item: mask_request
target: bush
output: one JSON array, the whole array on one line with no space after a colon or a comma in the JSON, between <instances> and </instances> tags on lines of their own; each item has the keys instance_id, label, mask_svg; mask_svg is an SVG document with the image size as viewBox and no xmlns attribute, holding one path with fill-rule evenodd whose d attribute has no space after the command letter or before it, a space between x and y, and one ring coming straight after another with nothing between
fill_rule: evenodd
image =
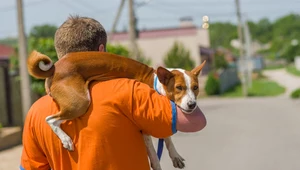
<instances>
[{"instance_id":1,"label":"bush","mask_svg":"<svg viewBox=\"0 0 300 170\"><path fill-rule=\"evenodd\" d=\"M130 58L130 52L125 46L121 45L118 44L118 45L107 44L107 48L106 46L108 52L118 55L125 57ZM138 61L147 65L150 65L151 64L151 60L145 57L141 50L139 50L139 56L137 60Z\"/></svg>"},{"instance_id":2,"label":"bush","mask_svg":"<svg viewBox=\"0 0 300 170\"><path fill-rule=\"evenodd\" d=\"M224 54L218 53L215 55L215 68L218 69L224 69L228 68L228 63L225 58Z\"/></svg>"},{"instance_id":3,"label":"bush","mask_svg":"<svg viewBox=\"0 0 300 170\"><path fill-rule=\"evenodd\" d=\"M300 98L300 88L299 88L295 90L291 93L290 97L295 99L296 98Z\"/></svg>"},{"instance_id":4,"label":"bush","mask_svg":"<svg viewBox=\"0 0 300 170\"><path fill-rule=\"evenodd\" d=\"M220 84L219 80L215 77L214 72L212 72L208 74L207 80L205 86L205 91L207 95L218 95L220 92Z\"/></svg>"},{"instance_id":5,"label":"bush","mask_svg":"<svg viewBox=\"0 0 300 170\"><path fill-rule=\"evenodd\" d=\"M125 47L121 45L115 45L107 44L107 48L106 46L108 52L118 55L126 57L129 57L129 50Z\"/></svg>"},{"instance_id":6,"label":"bush","mask_svg":"<svg viewBox=\"0 0 300 170\"><path fill-rule=\"evenodd\" d=\"M54 39L52 38L44 38L42 37L38 38L32 37L28 39L29 53L30 53L34 50L36 50L45 54L51 58L51 59L54 63L58 60L54 45ZM35 94L36 93L38 96L42 96L45 95L45 89L44 84L45 80L41 79L37 79L31 76L31 88Z\"/></svg>"},{"instance_id":7,"label":"bush","mask_svg":"<svg viewBox=\"0 0 300 170\"><path fill-rule=\"evenodd\" d=\"M286 71L291 74L296 76L300 76L300 71L298 70L297 69L294 65L291 65L286 67Z\"/></svg>"},{"instance_id":8,"label":"bush","mask_svg":"<svg viewBox=\"0 0 300 170\"><path fill-rule=\"evenodd\" d=\"M190 58L190 52L184 48L183 44L176 42L175 42L172 48L169 50L164 59L164 64L169 68L180 68L188 70L192 70L195 66L195 62Z\"/></svg>"}]
</instances>

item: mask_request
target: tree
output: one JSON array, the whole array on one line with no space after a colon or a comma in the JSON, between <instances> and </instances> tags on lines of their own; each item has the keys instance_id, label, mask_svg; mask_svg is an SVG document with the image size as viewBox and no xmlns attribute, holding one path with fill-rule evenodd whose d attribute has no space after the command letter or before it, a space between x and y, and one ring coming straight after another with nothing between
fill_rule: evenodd
<instances>
[{"instance_id":1,"label":"tree","mask_svg":"<svg viewBox=\"0 0 300 170\"><path fill-rule=\"evenodd\" d=\"M108 52L118 55L126 57L129 57L129 53L128 49L124 46L117 44L118 45L107 44L106 48Z\"/></svg>"},{"instance_id":2,"label":"tree","mask_svg":"<svg viewBox=\"0 0 300 170\"><path fill-rule=\"evenodd\" d=\"M42 25L33 27L29 35L31 35L27 38L28 46L28 51L29 55L34 49L41 52L47 55L51 58L53 62L57 62L57 56L56 51L54 45L54 35L56 30L55 26L48 25L46 24L47 25ZM31 87L33 91L34 92L39 96L43 95L45 94L44 81L45 80L37 79L31 76ZM10 59L11 67L11 71L17 71L18 69L18 57L16 56L11 56ZM18 49L16 46L15 48L16 52Z\"/></svg>"},{"instance_id":3,"label":"tree","mask_svg":"<svg viewBox=\"0 0 300 170\"><path fill-rule=\"evenodd\" d=\"M300 15L296 14L291 14L282 17L276 20L273 24L271 47L268 51L270 53L278 57L286 59L289 62L293 62L295 56L300 55L300 50L299 45L294 46L291 44L292 40L300 40L300 32L299 34L300 26Z\"/></svg>"},{"instance_id":4,"label":"tree","mask_svg":"<svg viewBox=\"0 0 300 170\"><path fill-rule=\"evenodd\" d=\"M13 37L8 37L0 40L0 44L3 44L8 45L13 47L17 47L18 45L18 39Z\"/></svg>"},{"instance_id":5,"label":"tree","mask_svg":"<svg viewBox=\"0 0 300 170\"><path fill-rule=\"evenodd\" d=\"M131 56L130 53L130 52L125 46L118 44L117 45L107 44L107 48L106 46L108 52L119 55L124 57L128 57L127 58ZM139 51L140 56L137 61L138 61L147 65L150 65L151 64L151 60L146 58L143 54L141 50L140 49L140 53Z\"/></svg>"},{"instance_id":6,"label":"tree","mask_svg":"<svg viewBox=\"0 0 300 170\"><path fill-rule=\"evenodd\" d=\"M300 26L300 15L298 14L291 14L282 17L276 20L273 25L273 38L275 38L279 36L283 37L284 39L299 38L300 34L299 32Z\"/></svg>"},{"instance_id":7,"label":"tree","mask_svg":"<svg viewBox=\"0 0 300 170\"><path fill-rule=\"evenodd\" d=\"M238 37L237 33L237 29L236 25L232 24L228 22L224 23L218 22L214 23L211 23L210 25L209 32L211 44L211 47L214 48L222 47L232 49L230 42L233 39L237 39Z\"/></svg>"},{"instance_id":8,"label":"tree","mask_svg":"<svg viewBox=\"0 0 300 170\"><path fill-rule=\"evenodd\" d=\"M173 68L182 68L188 70L192 70L195 66L195 65L194 61L190 58L190 52L184 48L183 44L179 43L180 42L175 42L173 46L166 55L164 59L164 65L165 63L166 67Z\"/></svg>"},{"instance_id":9,"label":"tree","mask_svg":"<svg viewBox=\"0 0 300 170\"><path fill-rule=\"evenodd\" d=\"M58 60L54 45L54 39L52 38L35 38L33 37L29 39L29 43L28 45L30 50L28 51L36 50L41 52L49 56L54 63ZM34 92L39 95L44 95L45 93L44 82L46 81L39 79L37 79L33 77L31 77L31 83L32 81L31 87Z\"/></svg>"},{"instance_id":10,"label":"tree","mask_svg":"<svg viewBox=\"0 0 300 170\"><path fill-rule=\"evenodd\" d=\"M55 33L57 29L57 27L53 25L45 24L46 25L42 25L34 26L31 30L29 36L29 37L42 38L54 38Z\"/></svg>"},{"instance_id":11,"label":"tree","mask_svg":"<svg viewBox=\"0 0 300 170\"><path fill-rule=\"evenodd\" d=\"M251 21L248 22L249 29L251 34L252 38L257 40L262 43L267 43L271 41L272 39L272 34L273 26L271 22L266 18L264 18L260 20L259 19L258 23L255 23Z\"/></svg>"},{"instance_id":12,"label":"tree","mask_svg":"<svg viewBox=\"0 0 300 170\"><path fill-rule=\"evenodd\" d=\"M228 62L226 61L224 52L218 51L217 52L215 55L214 59L215 69L226 69L228 66Z\"/></svg>"},{"instance_id":13,"label":"tree","mask_svg":"<svg viewBox=\"0 0 300 170\"><path fill-rule=\"evenodd\" d=\"M40 25L34 26L31 30L29 34L28 41L28 45L29 53L30 53L34 50L40 51L50 57L51 59L54 63L58 60L57 58L57 54L54 45L54 36L57 29L57 27L53 25L45 24L44 25ZM39 79L37 79L33 77L31 77L31 83L32 81L31 87L33 91L34 92L39 95L44 95L45 93L44 82L46 81Z\"/></svg>"}]
</instances>

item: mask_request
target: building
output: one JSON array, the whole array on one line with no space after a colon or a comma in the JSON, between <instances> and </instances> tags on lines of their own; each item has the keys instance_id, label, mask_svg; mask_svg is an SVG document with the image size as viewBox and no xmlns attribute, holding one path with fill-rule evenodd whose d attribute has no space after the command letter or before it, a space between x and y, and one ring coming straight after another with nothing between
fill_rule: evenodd
<instances>
[{"instance_id":1,"label":"building","mask_svg":"<svg viewBox=\"0 0 300 170\"><path fill-rule=\"evenodd\" d=\"M14 48L10 46L0 44L0 59L1 61L5 61L9 59L9 57L15 53Z\"/></svg>"},{"instance_id":2,"label":"building","mask_svg":"<svg viewBox=\"0 0 300 170\"><path fill-rule=\"evenodd\" d=\"M138 40L137 38L137 43L139 47L147 58L151 59L152 63L152 67L156 68L159 66L164 66L163 60L166 54L171 48L174 44L177 41L183 44L185 48L189 50L192 58L198 66L202 62L201 58L200 47L210 48L210 43L208 30L196 26L193 22L191 18L187 17L181 19L178 27L169 28L165 28L146 30L140 30ZM113 44L119 44L124 46L129 47L130 42L129 41L129 37L128 32L119 32L112 35L110 43Z\"/></svg>"},{"instance_id":3,"label":"building","mask_svg":"<svg viewBox=\"0 0 300 170\"><path fill-rule=\"evenodd\" d=\"M12 98L11 91L11 83L9 73L10 64L9 60L10 56L14 54L15 53L14 48L9 46L0 44L0 91L3 95L0 95L0 105L5 107L0 107L0 119L2 124L5 125L12 125L13 123L12 106L11 102Z\"/></svg>"}]
</instances>

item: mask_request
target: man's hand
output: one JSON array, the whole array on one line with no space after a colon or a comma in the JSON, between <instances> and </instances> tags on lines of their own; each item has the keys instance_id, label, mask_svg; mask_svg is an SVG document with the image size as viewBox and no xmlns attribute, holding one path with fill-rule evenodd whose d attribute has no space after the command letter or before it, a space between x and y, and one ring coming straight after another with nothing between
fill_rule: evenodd
<instances>
[{"instance_id":1,"label":"man's hand","mask_svg":"<svg viewBox=\"0 0 300 170\"><path fill-rule=\"evenodd\" d=\"M185 132L196 132L202 130L206 125L206 119L203 113L198 106L192 113L188 114L183 113L181 109L178 106L177 109L177 120L176 127L178 131Z\"/></svg>"}]
</instances>

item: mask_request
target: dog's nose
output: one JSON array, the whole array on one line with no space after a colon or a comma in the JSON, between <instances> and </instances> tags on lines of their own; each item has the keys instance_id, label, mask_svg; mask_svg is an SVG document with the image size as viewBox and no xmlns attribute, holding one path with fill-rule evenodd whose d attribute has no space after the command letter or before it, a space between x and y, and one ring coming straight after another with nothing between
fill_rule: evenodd
<instances>
[{"instance_id":1,"label":"dog's nose","mask_svg":"<svg viewBox=\"0 0 300 170\"><path fill-rule=\"evenodd\" d=\"M189 101L187 104L190 109L191 109L195 108L196 104L197 103L193 101Z\"/></svg>"}]
</instances>

